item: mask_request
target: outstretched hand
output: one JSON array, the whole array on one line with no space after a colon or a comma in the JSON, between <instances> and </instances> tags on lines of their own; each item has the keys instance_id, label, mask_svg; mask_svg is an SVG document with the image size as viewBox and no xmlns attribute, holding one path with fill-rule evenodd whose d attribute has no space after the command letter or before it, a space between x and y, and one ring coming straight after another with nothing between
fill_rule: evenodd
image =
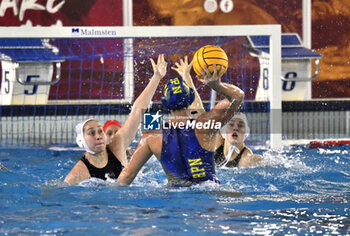
<instances>
[{"instance_id":1,"label":"outstretched hand","mask_svg":"<svg viewBox=\"0 0 350 236\"><path fill-rule=\"evenodd\" d=\"M221 67L221 69L219 73L218 73L216 65L214 63L213 68L213 72L212 74L206 66L205 65L204 71L201 67L201 76L197 76L197 79L201 82L211 87L215 87L216 86L221 82L221 78L225 72L223 67Z\"/></svg>"},{"instance_id":2,"label":"outstretched hand","mask_svg":"<svg viewBox=\"0 0 350 236\"><path fill-rule=\"evenodd\" d=\"M157 65L152 58L150 58L154 73L154 76L161 78L162 78L166 75L167 67L167 63L164 58L164 54L160 54L158 57L157 61Z\"/></svg>"},{"instance_id":3,"label":"outstretched hand","mask_svg":"<svg viewBox=\"0 0 350 236\"><path fill-rule=\"evenodd\" d=\"M193 64L193 60L189 65L188 62L188 57L186 56L185 55L184 59L180 59L180 63L176 62L175 64L176 65L170 68L172 69L178 72L178 73L182 78L186 78L187 76L185 75L189 75Z\"/></svg>"}]
</instances>

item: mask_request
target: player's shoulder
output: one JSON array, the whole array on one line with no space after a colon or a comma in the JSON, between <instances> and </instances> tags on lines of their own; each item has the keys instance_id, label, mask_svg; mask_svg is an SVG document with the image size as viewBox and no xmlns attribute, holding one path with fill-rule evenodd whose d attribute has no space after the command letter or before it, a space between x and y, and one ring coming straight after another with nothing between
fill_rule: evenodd
<instances>
[{"instance_id":1,"label":"player's shoulder","mask_svg":"<svg viewBox=\"0 0 350 236\"><path fill-rule=\"evenodd\" d=\"M152 144L157 143L162 140L162 132L160 131L151 130L153 131L148 131L143 134L141 138L142 141L146 141L148 144Z\"/></svg>"},{"instance_id":2,"label":"player's shoulder","mask_svg":"<svg viewBox=\"0 0 350 236\"><path fill-rule=\"evenodd\" d=\"M145 131L147 132L143 133L142 137L155 137L161 135L162 135L162 131L160 130L161 131L157 130L148 130L150 131Z\"/></svg>"},{"instance_id":3,"label":"player's shoulder","mask_svg":"<svg viewBox=\"0 0 350 236\"><path fill-rule=\"evenodd\" d=\"M244 154L247 155L253 155L253 152L249 147L245 146L245 149Z\"/></svg>"}]
</instances>

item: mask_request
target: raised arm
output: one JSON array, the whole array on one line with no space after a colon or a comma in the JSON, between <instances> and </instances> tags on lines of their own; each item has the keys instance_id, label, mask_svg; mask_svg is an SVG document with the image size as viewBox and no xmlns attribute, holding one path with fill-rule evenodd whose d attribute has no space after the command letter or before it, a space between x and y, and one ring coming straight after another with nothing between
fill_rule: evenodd
<instances>
[{"instance_id":1,"label":"raised arm","mask_svg":"<svg viewBox=\"0 0 350 236\"><path fill-rule=\"evenodd\" d=\"M194 90L195 95L195 99L193 103L188 107L192 111L197 111L198 115L201 114L205 112L202 101L195 87L191 76L190 73L192 67L193 61L189 64L188 63L188 57L186 56L185 55L184 59L180 59L180 63L176 62L174 67L172 67L172 69L178 72L178 73L187 84L190 87Z\"/></svg>"},{"instance_id":2,"label":"raised arm","mask_svg":"<svg viewBox=\"0 0 350 236\"><path fill-rule=\"evenodd\" d=\"M238 87L231 84L223 83L221 81L221 77L222 77L224 73L223 69L222 68L220 72L217 71L215 63L213 66L214 70L211 74L208 69L209 68L205 68L205 71L202 71L202 76L197 78L201 81L201 82L207 85L217 92L218 93L222 95L231 102L238 108L241 103L243 102L244 96L244 92L239 88Z\"/></svg>"},{"instance_id":3,"label":"raised arm","mask_svg":"<svg viewBox=\"0 0 350 236\"><path fill-rule=\"evenodd\" d=\"M203 122L210 120L214 120L216 122L220 122L222 126L226 124L231 118L238 109L242 103L244 99L244 92L238 87L231 84L223 83L220 80L224 73L222 69L219 73L216 71L216 67L214 64L214 72L211 74L208 70L202 71L202 76L198 79L202 82L206 84L214 90L219 94L224 95L225 99L219 102L211 111L204 113L197 118ZM213 132L210 129L209 132ZM219 130L215 130L216 132Z\"/></svg>"},{"instance_id":4,"label":"raised arm","mask_svg":"<svg viewBox=\"0 0 350 236\"><path fill-rule=\"evenodd\" d=\"M132 109L126 121L116 134L112 142L111 149L115 156L124 156L122 164L125 166L126 162L126 158L125 151L132 141L134 139L142 118L142 115L149 105L156 90L161 79L165 76L167 68L167 63L164 58L164 54L160 54L156 64L152 58L150 59L153 68L154 74L150 80L146 87L143 91L135 101L133 105Z\"/></svg>"}]
</instances>

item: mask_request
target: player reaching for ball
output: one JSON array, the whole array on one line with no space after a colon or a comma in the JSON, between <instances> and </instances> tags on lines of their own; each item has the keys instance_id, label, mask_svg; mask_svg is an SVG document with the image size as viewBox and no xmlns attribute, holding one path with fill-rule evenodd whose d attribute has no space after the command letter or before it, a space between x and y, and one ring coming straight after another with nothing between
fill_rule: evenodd
<instances>
[{"instance_id":1,"label":"player reaching for ball","mask_svg":"<svg viewBox=\"0 0 350 236\"><path fill-rule=\"evenodd\" d=\"M122 185L127 185L132 182L141 168L147 161L154 154L160 162L168 180L168 186L173 187L188 186L207 181L219 182L215 172L214 157L214 152L216 148L214 140L218 139L220 135L220 127L229 121L244 99L244 91L233 85L220 82L221 77L224 73L223 68L218 72L215 65L212 74L205 65L203 70L201 70L201 81L226 98L221 101L211 110L200 115L193 120L188 108L193 102L195 97L194 92L182 78L173 78L169 80L164 89L162 100L163 107L170 110L171 118L168 123L164 124L161 132L155 131L145 133L142 137L127 167L123 170L118 179L118 183ZM181 75L186 74L192 68L188 67L182 67L176 62L177 67L172 67ZM219 128L215 125L205 129L203 125L208 122L219 123ZM183 74L183 70L188 70L184 73Z\"/></svg>"},{"instance_id":2,"label":"player reaching for ball","mask_svg":"<svg viewBox=\"0 0 350 236\"><path fill-rule=\"evenodd\" d=\"M78 145L86 151L83 156L66 176L64 182L70 185L75 184L90 178L94 177L105 180L110 178L115 179L118 177L123 166L127 165L126 151L136 134L144 112L149 105L161 79L165 76L167 68L167 64L162 53L158 57L157 64L151 57L150 59L153 69L154 74L143 91L134 102L132 109L125 123L114 136L112 142L109 147L110 151L106 150L107 138L103 130L102 126L97 120L89 119L81 123L76 126L77 138L76 140Z\"/></svg>"},{"instance_id":3,"label":"player reaching for ball","mask_svg":"<svg viewBox=\"0 0 350 236\"><path fill-rule=\"evenodd\" d=\"M262 160L261 156L253 153L251 149L246 146L244 142L249 135L249 128L248 124L247 119L244 113L236 112L226 125L221 128L221 137L217 138L216 141L215 155L214 158L216 165L220 167L244 167L253 166ZM176 64L178 73L183 77L186 82L195 92L195 99L189 108L197 112L196 115L199 115L205 112L201 99L194 86L190 73L191 68L193 63L198 63L195 59L189 64L186 56L185 59ZM193 57L197 57L199 55L197 54ZM201 49L197 51L198 53Z\"/></svg>"}]
</instances>

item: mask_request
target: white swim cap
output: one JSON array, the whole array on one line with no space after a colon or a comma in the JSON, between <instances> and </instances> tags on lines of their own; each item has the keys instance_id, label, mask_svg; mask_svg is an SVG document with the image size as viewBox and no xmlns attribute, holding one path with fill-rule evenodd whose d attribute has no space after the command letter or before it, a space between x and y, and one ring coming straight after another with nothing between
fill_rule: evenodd
<instances>
[{"instance_id":1,"label":"white swim cap","mask_svg":"<svg viewBox=\"0 0 350 236\"><path fill-rule=\"evenodd\" d=\"M249 126L248 125L247 119L245 114L241 112L238 112L234 114L234 115L229 122L226 123L220 130L221 134L224 139L226 139L226 129L227 125L231 120L236 119L240 119L244 122L245 126L245 131L244 140L249 136L250 130Z\"/></svg>"},{"instance_id":2,"label":"white swim cap","mask_svg":"<svg viewBox=\"0 0 350 236\"><path fill-rule=\"evenodd\" d=\"M85 125L88 121L94 120L96 119L88 119L83 122L77 124L75 128L76 128L76 135L77 133L76 141L79 147L84 149L91 154L97 154L94 152L88 147L84 138L83 129Z\"/></svg>"}]
</instances>

